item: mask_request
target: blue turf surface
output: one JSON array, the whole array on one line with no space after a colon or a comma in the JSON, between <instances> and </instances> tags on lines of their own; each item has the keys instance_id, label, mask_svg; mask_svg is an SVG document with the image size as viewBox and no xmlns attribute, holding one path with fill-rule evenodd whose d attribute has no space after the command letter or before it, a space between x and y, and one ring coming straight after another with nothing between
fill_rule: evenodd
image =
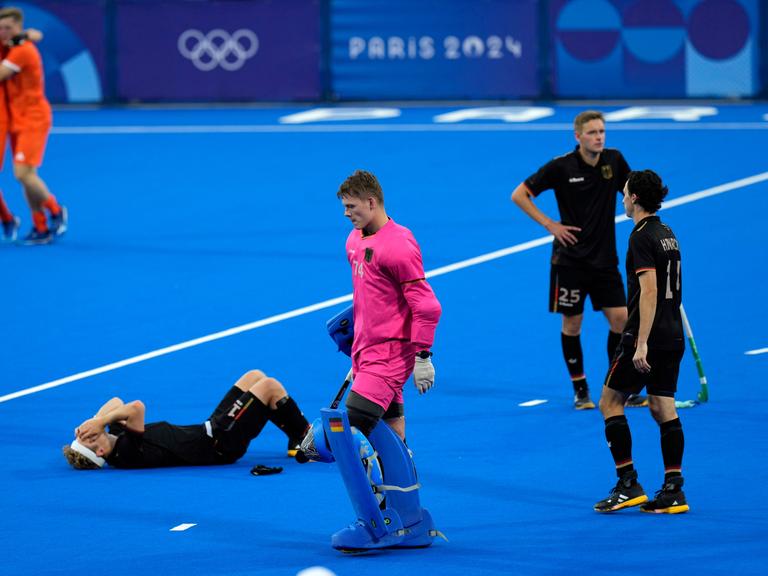
<instances>
[{"instance_id":1,"label":"blue turf surface","mask_svg":"<svg viewBox=\"0 0 768 576\"><path fill-rule=\"evenodd\" d=\"M598 412L574 413L559 348L559 319L545 313L549 247L540 247L436 277L431 281L445 309L435 347L437 388L422 398L407 384L408 439L419 467L423 501L448 539L427 550L390 552L364 557L342 557L329 547L330 534L352 520L352 512L335 467L317 464L302 467L283 457L284 438L269 426L240 463L230 467L128 471L74 472L58 453L74 427L112 395L146 402L149 421L202 422L229 385L246 369L258 367L280 378L311 419L331 400L348 367L324 332L324 322L340 305L0 403L4 455L0 469L0 573L54 575L106 570L113 574L295 574L306 566L323 565L338 574L576 574L765 574L768 567L768 508L760 493L768 477L766 433L768 356L743 353L768 346L764 300L766 251L761 222L768 211L768 185L765 181L663 211L683 248L684 299L711 384L711 403L681 413L686 435L685 475L690 514L658 518L631 511L600 517L590 508L615 482ZM396 119L347 130L356 123L318 123L309 128L279 126L277 118L299 109L143 110L59 111L41 174L70 210L70 233L57 245L37 248L0 247L2 318L0 325L0 397L133 356L347 294L351 288L343 243L349 228L334 194L339 183L358 166L375 171L383 183L390 215L417 234L428 270L545 236L545 232L512 205L508 195L517 184L550 157L570 150L572 139L568 125L577 108L564 107L525 130L478 122L473 130L432 129L431 117L454 108L414 107ZM768 106L721 106L719 115L683 129L669 121L609 124L608 145L620 148L634 168L654 167L667 180L674 198L766 172ZM662 470L657 428L645 410L630 411L636 465L648 493L659 488ZM589 380L597 391L605 370L605 320L589 312L583 336ZM7 164L0 181L9 204L30 224ZM695 398L698 384L690 354L683 364L680 398ZM254 479L247 472L255 462L286 466L282 475ZM631 224L616 225L622 257ZM538 204L554 215L552 193L543 196ZM184 533L168 531L184 521L198 525ZM523 409L519 402L547 398L547 404Z\"/></svg>"}]
</instances>

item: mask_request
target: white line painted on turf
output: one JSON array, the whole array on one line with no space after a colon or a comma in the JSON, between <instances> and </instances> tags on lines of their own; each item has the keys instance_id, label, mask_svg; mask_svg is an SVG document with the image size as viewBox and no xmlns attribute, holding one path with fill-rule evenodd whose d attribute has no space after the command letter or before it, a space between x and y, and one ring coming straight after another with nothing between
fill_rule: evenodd
<instances>
[{"instance_id":1,"label":"white line painted on turf","mask_svg":"<svg viewBox=\"0 0 768 576\"><path fill-rule=\"evenodd\" d=\"M548 402L548 400L544 399L536 399L524 402L518 404L518 406L523 407L531 407L543 404Z\"/></svg>"},{"instance_id":2,"label":"white line painted on turf","mask_svg":"<svg viewBox=\"0 0 768 576\"><path fill-rule=\"evenodd\" d=\"M183 523L170 529L170 531L185 531L197 525L196 523Z\"/></svg>"},{"instance_id":3,"label":"white line painted on turf","mask_svg":"<svg viewBox=\"0 0 768 576\"><path fill-rule=\"evenodd\" d=\"M519 131L532 132L573 131L573 123L469 124L417 124L354 124L332 125L170 125L60 126L52 128L51 134L66 135L199 134L274 133L359 133L384 132L512 132ZM610 131L651 131L762 130L768 129L768 123L758 122L663 123L658 122L631 124L611 123Z\"/></svg>"},{"instance_id":4,"label":"white line painted on turf","mask_svg":"<svg viewBox=\"0 0 768 576\"><path fill-rule=\"evenodd\" d=\"M279 322L338 305L352 300L352 294L347 294L266 318L136 356L36 386L0 396L0 403L80 380L182 350ZM554 237L550 235L434 269L426 273L427 278L431 278L480 264L550 243ZM768 180L768 172L759 174L676 198L663 204L663 209L668 209L697 201L709 197L742 188ZM617 223L627 221L627 217L622 215L615 218Z\"/></svg>"},{"instance_id":5,"label":"white line painted on turf","mask_svg":"<svg viewBox=\"0 0 768 576\"><path fill-rule=\"evenodd\" d=\"M751 350L744 353L747 355L757 355L761 354L768 353L768 348L761 348L763 349L759 349Z\"/></svg>"},{"instance_id":6,"label":"white line painted on turf","mask_svg":"<svg viewBox=\"0 0 768 576\"><path fill-rule=\"evenodd\" d=\"M331 299L236 327L146 353L66 377L33 387L2 396L0 396L0 403L19 397L31 394L118 369L127 366L213 341L306 314L352 300L352 294Z\"/></svg>"},{"instance_id":7,"label":"white line painted on turf","mask_svg":"<svg viewBox=\"0 0 768 576\"><path fill-rule=\"evenodd\" d=\"M427 278L434 277L489 261L498 259L513 254L551 243L553 239L552 234L537 239L475 257L435 269L426 273ZM669 209L694 202L702 199L745 187L768 180L768 171L759 174L679 197L663 203L662 210ZM616 223L630 221L626 215L619 215L614 218Z\"/></svg>"}]
</instances>

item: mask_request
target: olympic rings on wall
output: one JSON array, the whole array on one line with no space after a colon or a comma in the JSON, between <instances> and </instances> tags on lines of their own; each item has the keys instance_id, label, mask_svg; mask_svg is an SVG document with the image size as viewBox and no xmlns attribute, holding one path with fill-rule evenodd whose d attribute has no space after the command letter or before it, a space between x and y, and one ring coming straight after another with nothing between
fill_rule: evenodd
<instances>
[{"instance_id":1,"label":"olympic rings on wall","mask_svg":"<svg viewBox=\"0 0 768 576\"><path fill-rule=\"evenodd\" d=\"M202 71L211 71L219 67L228 71L235 71L243 67L247 60L257 53L259 46L258 36L250 29L239 29L230 35L227 31L220 29L214 29L206 34L196 29L188 29L179 36L177 44L179 52L183 57L189 59L195 67Z\"/></svg>"}]
</instances>

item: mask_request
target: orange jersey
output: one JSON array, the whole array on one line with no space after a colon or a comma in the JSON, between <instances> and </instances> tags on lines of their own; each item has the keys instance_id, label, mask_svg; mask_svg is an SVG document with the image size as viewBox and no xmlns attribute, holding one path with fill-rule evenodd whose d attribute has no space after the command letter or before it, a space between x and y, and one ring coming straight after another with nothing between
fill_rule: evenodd
<instances>
[{"instance_id":1,"label":"orange jersey","mask_svg":"<svg viewBox=\"0 0 768 576\"><path fill-rule=\"evenodd\" d=\"M10 123L10 131L15 132L28 129L37 130L46 130L50 127L52 120L52 114L50 105L44 93L44 73L40 53L32 42L25 42L18 46L14 46L7 50L1 64L11 69L16 73L3 82L6 94L7 106Z\"/></svg>"},{"instance_id":2,"label":"orange jersey","mask_svg":"<svg viewBox=\"0 0 768 576\"><path fill-rule=\"evenodd\" d=\"M0 82L0 130L7 131L9 123L9 116L7 100L6 86L6 82Z\"/></svg>"}]
</instances>

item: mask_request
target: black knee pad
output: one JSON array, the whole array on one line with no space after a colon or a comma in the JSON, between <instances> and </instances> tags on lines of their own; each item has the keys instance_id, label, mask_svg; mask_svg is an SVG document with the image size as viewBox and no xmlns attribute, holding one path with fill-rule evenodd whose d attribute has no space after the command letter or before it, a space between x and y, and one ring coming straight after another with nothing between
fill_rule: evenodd
<instances>
[{"instance_id":1,"label":"black knee pad","mask_svg":"<svg viewBox=\"0 0 768 576\"><path fill-rule=\"evenodd\" d=\"M404 416L404 404L400 403L392 402L389 407L384 413L382 417L385 420L399 418Z\"/></svg>"},{"instance_id":2,"label":"black knee pad","mask_svg":"<svg viewBox=\"0 0 768 576\"><path fill-rule=\"evenodd\" d=\"M346 402L347 412L350 425L355 427L367 437L378 423L385 411L381 406L367 399L351 390Z\"/></svg>"}]
</instances>

